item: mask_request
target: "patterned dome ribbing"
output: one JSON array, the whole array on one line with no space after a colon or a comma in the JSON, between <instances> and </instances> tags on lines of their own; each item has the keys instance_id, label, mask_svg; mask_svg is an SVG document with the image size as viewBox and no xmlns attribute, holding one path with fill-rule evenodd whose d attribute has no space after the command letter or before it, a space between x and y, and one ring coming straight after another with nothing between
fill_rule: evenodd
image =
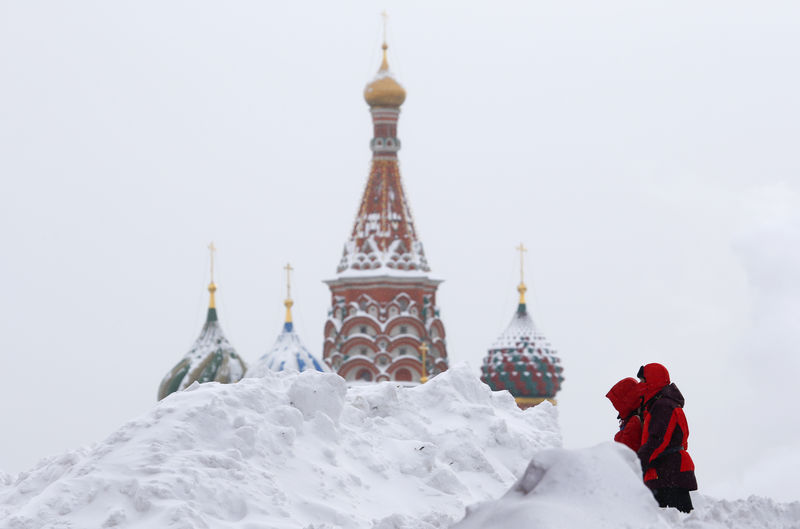
<instances>
[{"instance_id":1,"label":"patterned dome ribbing","mask_svg":"<svg viewBox=\"0 0 800 529\"><path fill-rule=\"evenodd\" d=\"M517 400L521 407L537 404L543 400L553 400L563 381L561 362L551 344L537 328L529 315L523 297L508 327L489 350L483 362L481 379L494 390L508 390Z\"/></svg>"},{"instance_id":2,"label":"patterned dome ribbing","mask_svg":"<svg viewBox=\"0 0 800 529\"><path fill-rule=\"evenodd\" d=\"M294 331L292 322L286 322L283 330L270 350L259 359L257 363L249 368L246 377L262 377L269 371L299 371L314 370L328 373L330 369L325 363L318 359L305 347L300 338Z\"/></svg>"},{"instance_id":3,"label":"patterned dome ribbing","mask_svg":"<svg viewBox=\"0 0 800 529\"><path fill-rule=\"evenodd\" d=\"M263 377L268 371L301 371L314 370L322 372L329 372L331 368L311 354L294 331L291 309L292 307L290 273L293 269L289 263L285 268L287 272L287 297L284 303L286 310L286 315L283 330L270 350L258 360L258 362L247 371L246 377Z\"/></svg>"},{"instance_id":4,"label":"patterned dome ribbing","mask_svg":"<svg viewBox=\"0 0 800 529\"><path fill-rule=\"evenodd\" d=\"M184 389L196 381L200 383L210 382L231 383L239 381L243 376L247 368L245 363L226 338L219 323L214 301L214 295L216 288L213 281L209 287L211 296L206 322L198 338L191 349L177 365L163 378L158 391L159 401L172 393Z\"/></svg>"}]
</instances>

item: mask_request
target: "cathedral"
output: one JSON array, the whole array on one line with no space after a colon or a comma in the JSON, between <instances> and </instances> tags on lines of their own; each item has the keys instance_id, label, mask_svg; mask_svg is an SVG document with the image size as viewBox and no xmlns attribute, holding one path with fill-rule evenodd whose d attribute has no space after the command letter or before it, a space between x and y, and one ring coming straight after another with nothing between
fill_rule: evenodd
<instances>
[{"instance_id":1,"label":"cathedral","mask_svg":"<svg viewBox=\"0 0 800 529\"><path fill-rule=\"evenodd\" d=\"M387 56L388 47L384 38L382 60L376 76L363 90L373 124L373 136L370 142L372 156L369 174L352 229L346 241L334 277L325 281L330 290L331 302L324 327L321 359L307 349L293 328L290 268L287 264L286 319L274 345L249 368L222 334L214 304L213 255L208 318L200 336L187 354L163 379L158 392L159 400L196 382L234 383L246 376L262 376L268 371L334 371L352 385L390 381L400 385L415 386L448 369L449 363L445 331L437 301L437 289L442 280L433 277L421 242L418 238L399 170L398 155L401 144L397 131L400 109L406 98L406 91L390 72ZM492 347L483 361L481 379L494 390L508 390L522 409L547 400L553 403L563 380L560 358L530 319L525 301L525 283L519 284L520 302L509 326Z\"/></svg>"}]
</instances>

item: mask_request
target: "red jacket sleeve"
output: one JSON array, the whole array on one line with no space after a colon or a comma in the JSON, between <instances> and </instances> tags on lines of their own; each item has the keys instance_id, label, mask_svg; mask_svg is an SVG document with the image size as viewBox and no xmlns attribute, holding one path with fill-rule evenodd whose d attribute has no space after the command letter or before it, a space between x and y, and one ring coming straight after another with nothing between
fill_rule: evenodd
<instances>
[{"instance_id":1,"label":"red jacket sleeve","mask_svg":"<svg viewBox=\"0 0 800 529\"><path fill-rule=\"evenodd\" d=\"M640 418L634 415L627 421L622 429L615 435L614 440L623 444L635 451L639 450L641 444L642 432L642 424Z\"/></svg>"}]
</instances>

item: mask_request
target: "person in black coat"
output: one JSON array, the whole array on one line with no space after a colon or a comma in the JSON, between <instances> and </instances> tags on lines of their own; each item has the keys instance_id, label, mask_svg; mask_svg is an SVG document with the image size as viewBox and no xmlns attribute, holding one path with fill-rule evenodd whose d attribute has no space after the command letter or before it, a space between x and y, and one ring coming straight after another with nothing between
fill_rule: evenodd
<instances>
[{"instance_id":1,"label":"person in black coat","mask_svg":"<svg viewBox=\"0 0 800 529\"><path fill-rule=\"evenodd\" d=\"M652 363L641 367L637 375L642 382L645 405L644 406L642 443L637 453L642 466L645 484L650 488L661 507L674 507L683 512L690 512L693 508L689 492L697 489L694 464L687 450L687 442L689 431L683 408L685 400L675 384L671 383L667 369L662 364Z\"/></svg>"}]
</instances>

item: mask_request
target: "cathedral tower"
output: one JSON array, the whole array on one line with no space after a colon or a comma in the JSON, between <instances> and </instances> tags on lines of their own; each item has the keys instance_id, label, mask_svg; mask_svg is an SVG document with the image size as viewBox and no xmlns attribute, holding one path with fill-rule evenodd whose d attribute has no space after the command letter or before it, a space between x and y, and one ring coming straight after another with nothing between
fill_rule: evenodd
<instances>
[{"instance_id":1,"label":"cathedral tower","mask_svg":"<svg viewBox=\"0 0 800 529\"><path fill-rule=\"evenodd\" d=\"M418 238L400 176L397 153L401 145L397 133L398 117L407 93L390 73L387 57L387 45L384 40L382 61L376 78L365 87L364 95L372 116L374 134L370 143L372 158L370 173L350 237L346 241L335 279L326 281L332 293L332 302L324 333L323 358L336 372L348 381L378 382L388 380L418 384L423 375L432 376L448 368L444 326L439 318L436 293L440 280L429 277L430 269L421 242ZM422 365L421 346L427 343L426 366Z\"/></svg>"}]
</instances>

